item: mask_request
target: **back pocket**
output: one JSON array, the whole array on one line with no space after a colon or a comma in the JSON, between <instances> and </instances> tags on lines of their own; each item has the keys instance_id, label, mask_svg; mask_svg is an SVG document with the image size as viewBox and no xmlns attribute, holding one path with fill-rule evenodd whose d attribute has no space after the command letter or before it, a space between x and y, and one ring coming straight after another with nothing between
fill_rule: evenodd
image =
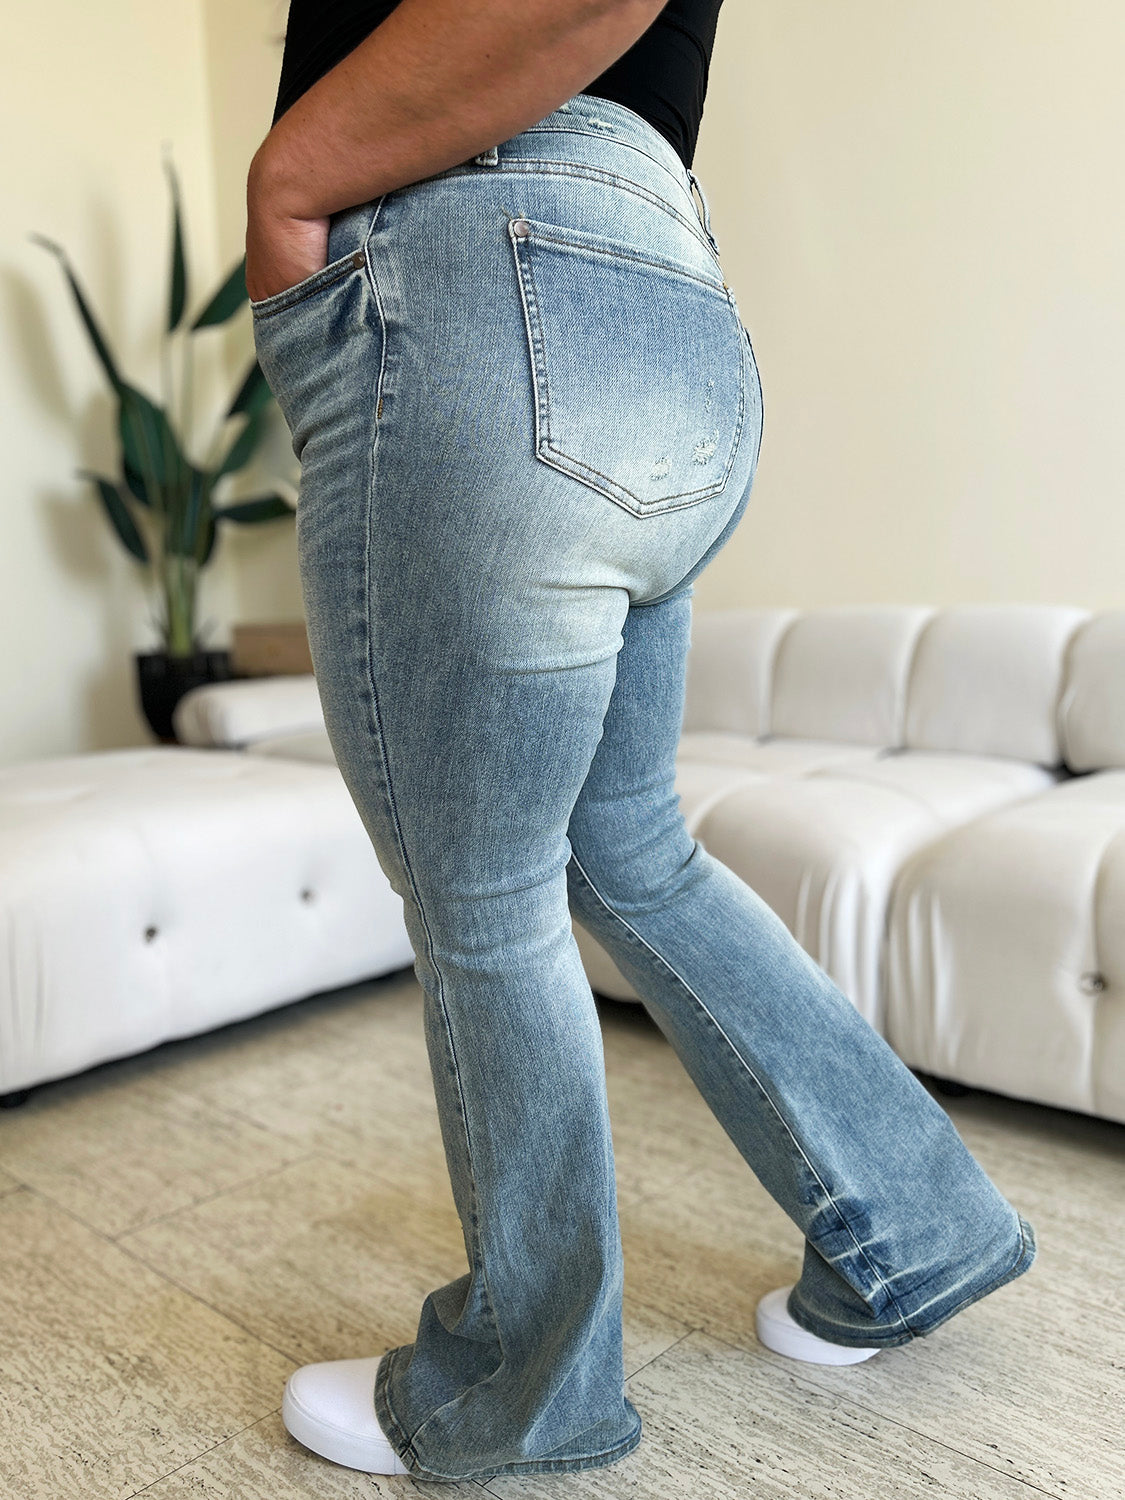
<instances>
[{"instance_id":1,"label":"back pocket","mask_svg":"<svg viewBox=\"0 0 1125 1500\"><path fill-rule=\"evenodd\" d=\"M734 301L721 281L642 247L520 217L509 222L530 349L535 401L535 446L538 459L578 479L638 517L697 504L723 490L738 447L745 406L744 333Z\"/></svg>"}]
</instances>

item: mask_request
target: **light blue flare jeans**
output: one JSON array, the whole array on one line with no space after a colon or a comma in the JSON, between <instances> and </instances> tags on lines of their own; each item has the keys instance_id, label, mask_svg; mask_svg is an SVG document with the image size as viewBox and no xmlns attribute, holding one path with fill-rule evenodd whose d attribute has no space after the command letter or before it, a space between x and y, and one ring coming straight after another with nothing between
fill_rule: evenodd
<instances>
[{"instance_id":1,"label":"light blue flare jeans","mask_svg":"<svg viewBox=\"0 0 1125 1500\"><path fill-rule=\"evenodd\" d=\"M641 1421L623 1388L621 1248L599 1019L571 928L572 915L602 943L640 995L746 1162L805 1237L803 1269L788 1306L799 1325L840 1344L890 1347L917 1338L1032 1265L1035 1234L968 1152L950 1118L758 895L688 835L673 790L694 580L731 534L748 501L762 434L761 390L753 350L722 268L700 185L657 130L625 106L580 93L532 127L461 165L332 216L327 266L294 287L252 304L257 352L301 462L297 549L314 666L334 754L384 870L405 904L447 1161L467 1252L468 1272L425 1298L414 1343L383 1355L372 1399L386 1436L414 1476L438 1480L581 1469L617 1461L640 1441Z\"/></svg>"}]
</instances>

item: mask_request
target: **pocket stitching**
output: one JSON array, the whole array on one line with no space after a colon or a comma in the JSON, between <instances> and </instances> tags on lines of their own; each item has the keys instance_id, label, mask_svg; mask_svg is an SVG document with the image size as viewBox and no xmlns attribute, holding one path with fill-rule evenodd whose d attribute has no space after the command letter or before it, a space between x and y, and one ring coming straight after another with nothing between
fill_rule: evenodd
<instances>
[{"instance_id":1,"label":"pocket stitching","mask_svg":"<svg viewBox=\"0 0 1125 1500\"><path fill-rule=\"evenodd\" d=\"M537 458L586 484L635 515L640 517L681 509L701 502L725 488L738 449L745 413L745 361L740 356L738 413L726 462L721 477L701 489L684 491L647 503L609 476L553 446L550 434L550 385L541 309L530 253L521 253L520 244L531 236L517 236L509 220L509 237L515 256L525 324L530 344L535 413L535 442ZM624 250L620 257L652 265L718 292L716 284L693 274ZM549 239L567 248L582 237L577 231L573 241L561 235L539 234L540 239ZM739 346L745 331L724 291L724 299L739 323ZM597 248L594 252L612 259L618 252Z\"/></svg>"},{"instance_id":2,"label":"pocket stitching","mask_svg":"<svg viewBox=\"0 0 1125 1500\"><path fill-rule=\"evenodd\" d=\"M564 234L553 233L539 221L523 220L529 224L538 225L536 238L561 245L566 248L613 260L632 260L700 284L729 301L725 282L717 282L694 272L680 264L639 253L626 246L607 248L612 242L607 239L601 244L594 242L594 237L577 231Z\"/></svg>"},{"instance_id":3,"label":"pocket stitching","mask_svg":"<svg viewBox=\"0 0 1125 1500\"><path fill-rule=\"evenodd\" d=\"M338 260L327 265L303 280L267 298L249 303L254 319L261 319L272 316L296 305L343 278L350 271L361 271L366 262L362 251L352 250Z\"/></svg>"}]
</instances>

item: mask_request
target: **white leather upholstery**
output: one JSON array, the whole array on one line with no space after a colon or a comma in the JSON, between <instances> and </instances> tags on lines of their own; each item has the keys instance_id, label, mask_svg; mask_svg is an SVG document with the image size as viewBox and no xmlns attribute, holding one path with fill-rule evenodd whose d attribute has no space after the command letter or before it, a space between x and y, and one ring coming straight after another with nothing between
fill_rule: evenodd
<instances>
[{"instance_id":1,"label":"white leather upholstery","mask_svg":"<svg viewBox=\"0 0 1125 1500\"><path fill-rule=\"evenodd\" d=\"M829 766L873 760L883 752L877 747L822 741L768 737L756 740L737 735L714 732L684 732L681 737L678 754L679 763L737 766L763 774L803 773Z\"/></svg>"},{"instance_id":2,"label":"white leather upholstery","mask_svg":"<svg viewBox=\"0 0 1125 1500\"><path fill-rule=\"evenodd\" d=\"M735 790L710 808L697 830L703 846L750 884L784 920L801 944L823 966L876 1029L883 1030L881 948L888 901L901 863L959 821L1012 799L1042 790L1051 781L1047 771L1018 762L980 762L973 758L894 756L865 764L817 770L804 777L778 778Z\"/></svg>"},{"instance_id":3,"label":"white leather upholstery","mask_svg":"<svg viewBox=\"0 0 1125 1500\"><path fill-rule=\"evenodd\" d=\"M933 615L919 639L909 679L905 739L908 748L1014 757L1050 767L1062 760L1055 721L1067 642L1088 615L1078 609L1044 606L986 605L952 607Z\"/></svg>"},{"instance_id":4,"label":"white leather upholstery","mask_svg":"<svg viewBox=\"0 0 1125 1500\"><path fill-rule=\"evenodd\" d=\"M788 625L798 617L793 609L736 609L693 613L685 695L684 728L689 731L718 731L753 737L769 732L769 706L776 648Z\"/></svg>"},{"instance_id":5,"label":"white leather upholstery","mask_svg":"<svg viewBox=\"0 0 1125 1500\"><path fill-rule=\"evenodd\" d=\"M989 1089L1125 1121L1125 771L1105 771L1071 780L951 831L913 856L900 872L891 908L888 954L887 1038L908 1064Z\"/></svg>"},{"instance_id":6,"label":"white leather upholstery","mask_svg":"<svg viewBox=\"0 0 1125 1500\"><path fill-rule=\"evenodd\" d=\"M1072 771L1083 772L1101 768L1125 767L1125 610L1095 615L1072 637L1059 709L1059 732L1066 763Z\"/></svg>"},{"instance_id":7,"label":"white leather upholstery","mask_svg":"<svg viewBox=\"0 0 1125 1500\"><path fill-rule=\"evenodd\" d=\"M810 611L793 621L779 643L776 654L769 727L771 734L793 738L840 741L875 746L896 746L902 743L905 680L916 639L930 612L922 608L885 606L881 607L843 607Z\"/></svg>"},{"instance_id":8,"label":"white leather upholstery","mask_svg":"<svg viewBox=\"0 0 1125 1500\"><path fill-rule=\"evenodd\" d=\"M213 683L193 689L179 701L173 715L173 727L178 740L182 745L238 747L266 736L324 728L323 714L314 677L310 674L280 675Z\"/></svg>"},{"instance_id":9,"label":"white leather upholstery","mask_svg":"<svg viewBox=\"0 0 1125 1500\"><path fill-rule=\"evenodd\" d=\"M325 728L290 733L272 734L257 739L246 745L246 753L252 755L273 756L335 766L335 757Z\"/></svg>"},{"instance_id":10,"label":"white leather upholstery","mask_svg":"<svg viewBox=\"0 0 1125 1500\"><path fill-rule=\"evenodd\" d=\"M238 1019L311 993L407 965L413 960L399 898L390 890L336 766L317 766L232 752L162 747L58 758L0 768L0 1094Z\"/></svg>"}]
</instances>

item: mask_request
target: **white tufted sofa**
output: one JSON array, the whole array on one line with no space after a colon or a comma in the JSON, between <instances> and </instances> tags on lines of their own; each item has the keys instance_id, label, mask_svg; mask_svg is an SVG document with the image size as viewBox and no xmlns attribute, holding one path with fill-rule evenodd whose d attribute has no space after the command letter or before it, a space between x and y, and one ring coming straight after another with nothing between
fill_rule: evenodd
<instances>
[{"instance_id":1,"label":"white tufted sofa","mask_svg":"<svg viewBox=\"0 0 1125 1500\"><path fill-rule=\"evenodd\" d=\"M677 785L688 826L708 849L751 883L909 1065L951 1080L1125 1121L1125 611L1096 613L1065 607L997 605L945 608L883 606L811 610L757 609L696 613ZM194 691L177 709L177 732L186 743L237 748L121 753L243 764L251 786L265 767L312 777L334 814L314 829L291 798L264 843L291 885L301 886L300 857L315 858L346 911L348 939L331 945L336 968L354 977L410 962L400 907L378 869L334 765L311 676L220 684ZM188 1032L346 980L328 976L327 949L305 946L309 917L278 890L278 910L287 911L288 979L257 987L253 1001L208 990L203 972L193 1001L184 989L177 1026ZM595 990L623 999L634 994L600 946L578 927L578 943ZM251 886L254 855L234 832L210 854L213 879L224 885L227 860ZM0 1092L21 1086L7 1066L4 1009L12 1004L0 981ZM227 778L227 829L236 828L237 779ZM73 1051L47 1077L85 1065ZM111 1045L136 1051L135 1045L119 1028ZM115 939L126 944L142 912ZM335 848L351 852L336 870ZM44 1013L60 1002L45 994Z\"/></svg>"},{"instance_id":2,"label":"white tufted sofa","mask_svg":"<svg viewBox=\"0 0 1125 1500\"><path fill-rule=\"evenodd\" d=\"M29 1087L177 1037L198 1033L304 996L406 965L413 960L399 900L388 886L336 768L222 751L157 746L28 762L0 769L0 1094L12 1102Z\"/></svg>"}]
</instances>

